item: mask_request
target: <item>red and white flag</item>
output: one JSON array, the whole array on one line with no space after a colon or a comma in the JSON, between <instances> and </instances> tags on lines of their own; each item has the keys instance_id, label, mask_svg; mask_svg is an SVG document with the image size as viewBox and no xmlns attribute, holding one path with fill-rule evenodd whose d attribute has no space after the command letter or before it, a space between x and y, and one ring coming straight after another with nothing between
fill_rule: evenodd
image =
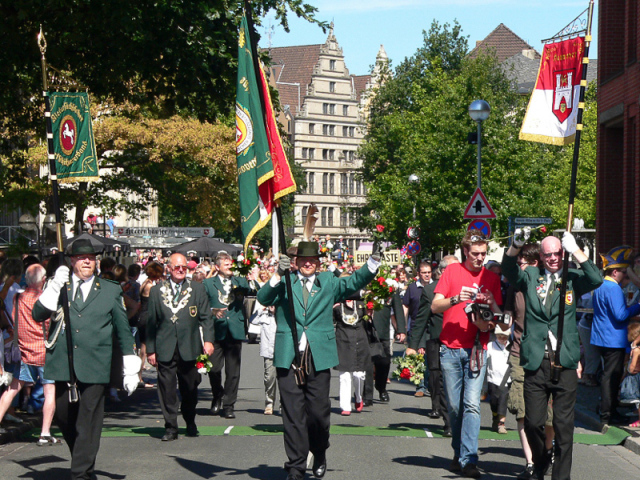
<instances>
[{"instance_id":1,"label":"red and white flag","mask_svg":"<svg viewBox=\"0 0 640 480\"><path fill-rule=\"evenodd\" d=\"M556 43L546 44L544 48L535 89L532 93L519 137L521 140L525 140L556 145L566 145L574 142L576 130L580 85L582 77L583 61L585 42L583 36Z\"/></svg>"}]
</instances>

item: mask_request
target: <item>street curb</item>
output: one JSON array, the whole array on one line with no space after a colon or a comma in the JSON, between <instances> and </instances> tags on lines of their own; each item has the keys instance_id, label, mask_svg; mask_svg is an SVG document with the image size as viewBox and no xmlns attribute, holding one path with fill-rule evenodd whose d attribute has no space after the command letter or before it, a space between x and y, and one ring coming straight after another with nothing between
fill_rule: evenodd
<instances>
[{"instance_id":1,"label":"street curb","mask_svg":"<svg viewBox=\"0 0 640 480\"><path fill-rule=\"evenodd\" d=\"M575 420L583 424L589 428L597 431L602 432L605 426L599 419L596 413L583 406L576 404L575 411ZM640 456L640 438L638 435L639 432L631 431L627 428L622 426L616 426L631 435L626 438L622 445L630 451Z\"/></svg>"}]
</instances>

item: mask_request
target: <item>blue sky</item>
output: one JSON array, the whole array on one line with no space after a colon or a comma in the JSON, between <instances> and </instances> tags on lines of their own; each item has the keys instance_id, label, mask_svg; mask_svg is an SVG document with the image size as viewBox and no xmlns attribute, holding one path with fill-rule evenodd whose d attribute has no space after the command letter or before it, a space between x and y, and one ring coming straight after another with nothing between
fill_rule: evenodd
<instances>
[{"instance_id":1,"label":"blue sky","mask_svg":"<svg viewBox=\"0 0 640 480\"><path fill-rule=\"evenodd\" d=\"M367 74L382 43L394 67L407 57L412 55L423 43L423 30L428 30L434 18L441 24L448 23L452 24L455 18L461 25L463 34L468 37L470 49L474 46L477 40L482 40L502 22L541 53L542 49L541 40L551 37L563 28L588 7L588 0L370 0L305 0L318 8L317 18L334 24L334 33L344 53L346 64L352 74L360 75ZM290 33L286 33L281 27L273 28L270 45L274 47L325 43L326 36L319 27L294 17L289 18ZM258 28L261 35L260 48L270 46L267 33L269 22L275 26L274 17L266 17ZM590 58L597 58L597 4L596 0L592 33L593 41L590 48Z\"/></svg>"}]
</instances>

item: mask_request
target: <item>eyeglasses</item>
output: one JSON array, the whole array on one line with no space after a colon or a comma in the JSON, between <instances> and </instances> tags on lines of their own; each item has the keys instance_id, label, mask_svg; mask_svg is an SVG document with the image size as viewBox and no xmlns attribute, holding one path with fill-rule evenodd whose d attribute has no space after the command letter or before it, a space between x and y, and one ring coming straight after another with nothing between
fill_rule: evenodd
<instances>
[{"instance_id":1,"label":"eyeglasses","mask_svg":"<svg viewBox=\"0 0 640 480\"><path fill-rule=\"evenodd\" d=\"M562 251L558 251L554 252L542 253L543 257L547 258L551 258L553 256L562 257Z\"/></svg>"},{"instance_id":2,"label":"eyeglasses","mask_svg":"<svg viewBox=\"0 0 640 480\"><path fill-rule=\"evenodd\" d=\"M181 271L185 271L187 270L187 266L185 265L176 265L171 267L173 268L171 269Z\"/></svg>"},{"instance_id":3,"label":"eyeglasses","mask_svg":"<svg viewBox=\"0 0 640 480\"><path fill-rule=\"evenodd\" d=\"M528 265L530 264L527 262L517 262L518 267L519 266Z\"/></svg>"}]
</instances>

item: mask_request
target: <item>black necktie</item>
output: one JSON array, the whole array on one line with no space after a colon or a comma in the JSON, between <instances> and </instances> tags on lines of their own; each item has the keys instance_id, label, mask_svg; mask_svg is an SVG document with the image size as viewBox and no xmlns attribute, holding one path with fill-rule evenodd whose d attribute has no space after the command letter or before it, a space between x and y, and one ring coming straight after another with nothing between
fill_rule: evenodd
<instances>
[{"instance_id":1,"label":"black necktie","mask_svg":"<svg viewBox=\"0 0 640 480\"><path fill-rule=\"evenodd\" d=\"M74 301L77 307L79 308L83 307L84 301L83 295L81 291L81 287L84 283L84 281L80 279L77 283L76 289L74 297Z\"/></svg>"},{"instance_id":2,"label":"black necktie","mask_svg":"<svg viewBox=\"0 0 640 480\"><path fill-rule=\"evenodd\" d=\"M304 305L306 308L308 300L310 294L307 286L307 282L311 280L304 278L302 284L302 292Z\"/></svg>"}]
</instances>

